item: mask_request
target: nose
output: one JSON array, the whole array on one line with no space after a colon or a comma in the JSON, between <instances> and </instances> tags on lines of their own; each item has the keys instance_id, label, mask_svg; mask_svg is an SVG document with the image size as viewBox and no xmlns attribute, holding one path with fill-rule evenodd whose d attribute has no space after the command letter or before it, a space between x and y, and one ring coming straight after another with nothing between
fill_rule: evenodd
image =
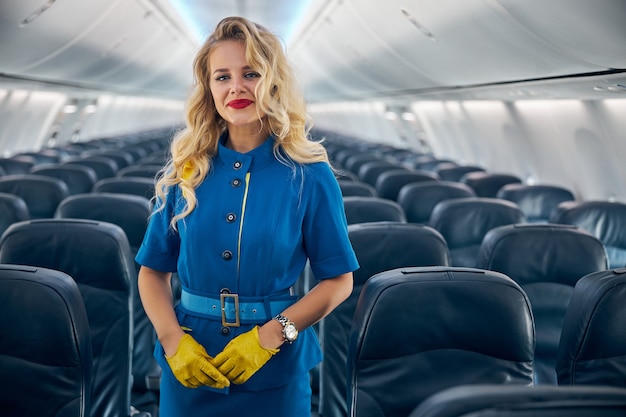
<instances>
[{"instance_id":1,"label":"nose","mask_svg":"<svg viewBox=\"0 0 626 417\"><path fill-rule=\"evenodd\" d=\"M242 92L243 90L243 85L242 80L236 77L235 76L232 80L230 87L230 93L233 94L237 94Z\"/></svg>"}]
</instances>

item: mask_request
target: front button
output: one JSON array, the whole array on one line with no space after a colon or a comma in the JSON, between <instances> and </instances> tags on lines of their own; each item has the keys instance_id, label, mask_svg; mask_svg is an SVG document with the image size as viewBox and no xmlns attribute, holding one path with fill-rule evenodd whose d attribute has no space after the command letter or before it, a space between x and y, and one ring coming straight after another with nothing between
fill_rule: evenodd
<instances>
[{"instance_id":1,"label":"front button","mask_svg":"<svg viewBox=\"0 0 626 417\"><path fill-rule=\"evenodd\" d=\"M225 250L222 254L222 258L225 260L231 260L233 256L232 252L229 250Z\"/></svg>"},{"instance_id":2,"label":"front button","mask_svg":"<svg viewBox=\"0 0 626 417\"><path fill-rule=\"evenodd\" d=\"M233 163L233 167L235 170L239 170L242 166L242 163L239 161L237 161Z\"/></svg>"},{"instance_id":3,"label":"front button","mask_svg":"<svg viewBox=\"0 0 626 417\"><path fill-rule=\"evenodd\" d=\"M225 326L221 328L221 331L222 335L226 336L227 335L230 333L230 328Z\"/></svg>"},{"instance_id":4,"label":"front button","mask_svg":"<svg viewBox=\"0 0 626 417\"><path fill-rule=\"evenodd\" d=\"M234 179L231 181L231 185L234 187L238 187L241 186L241 182L242 183L240 179Z\"/></svg>"},{"instance_id":5,"label":"front button","mask_svg":"<svg viewBox=\"0 0 626 417\"><path fill-rule=\"evenodd\" d=\"M235 221L236 219L236 215L233 213L228 213L226 217L226 221L229 223L231 223Z\"/></svg>"}]
</instances>

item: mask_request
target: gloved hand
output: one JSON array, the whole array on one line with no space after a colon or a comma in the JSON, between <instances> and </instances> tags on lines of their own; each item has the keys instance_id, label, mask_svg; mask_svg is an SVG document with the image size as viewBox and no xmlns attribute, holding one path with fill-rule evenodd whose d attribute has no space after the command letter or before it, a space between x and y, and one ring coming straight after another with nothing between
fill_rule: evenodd
<instances>
[{"instance_id":1,"label":"gloved hand","mask_svg":"<svg viewBox=\"0 0 626 417\"><path fill-rule=\"evenodd\" d=\"M221 352L214 358L213 363L219 371L232 382L238 384L243 384L255 373L274 355L279 352L279 349L266 349L260 345L257 325L253 329L236 337L227 344L222 352Z\"/></svg>"},{"instance_id":2,"label":"gloved hand","mask_svg":"<svg viewBox=\"0 0 626 417\"><path fill-rule=\"evenodd\" d=\"M230 385L230 381L221 373L215 367L212 363L212 359L201 345L190 335L186 333L181 339L174 355L168 357L166 354L166 359L174 375L179 382L186 387L191 388L196 388L203 385L219 389L225 388Z\"/></svg>"}]
</instances>

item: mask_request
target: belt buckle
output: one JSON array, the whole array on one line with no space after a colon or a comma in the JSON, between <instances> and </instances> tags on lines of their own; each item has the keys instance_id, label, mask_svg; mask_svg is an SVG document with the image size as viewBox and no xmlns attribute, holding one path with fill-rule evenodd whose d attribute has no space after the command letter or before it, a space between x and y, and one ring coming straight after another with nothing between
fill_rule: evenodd
<instances>
[{"instance_id":1,"label":"belt buckle","mask_svg":"<svg viewBox=\"0 0 626 417\"><path fill-rule=\"evenodd\" d=\"M239 305L238 294L225 293L221 293L220 296L222 326L229 327L239 327L240 325ZM231 322L227 321L225 309L225 302L226 298L232 298L234 301L235 317L235 321Z\"/></svg>"}]
</instances>

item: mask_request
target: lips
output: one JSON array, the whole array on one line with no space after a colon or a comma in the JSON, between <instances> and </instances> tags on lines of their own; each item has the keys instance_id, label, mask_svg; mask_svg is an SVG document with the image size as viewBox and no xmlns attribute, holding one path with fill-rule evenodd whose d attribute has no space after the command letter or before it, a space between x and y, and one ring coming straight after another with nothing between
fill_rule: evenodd
<instances>
[{"instance_id":1,"label":"lips","mask_svg":"<svg viewBox=\"0 0 626 417\"><path fill-rule=\"evenodd\" d=\"M245 108L249 106L253 103L251 100L245 99L236 99L238 100L233 100L228 103L228 106L233 108L236 109L241 109Z\"/></svg>"}]
</instances>

